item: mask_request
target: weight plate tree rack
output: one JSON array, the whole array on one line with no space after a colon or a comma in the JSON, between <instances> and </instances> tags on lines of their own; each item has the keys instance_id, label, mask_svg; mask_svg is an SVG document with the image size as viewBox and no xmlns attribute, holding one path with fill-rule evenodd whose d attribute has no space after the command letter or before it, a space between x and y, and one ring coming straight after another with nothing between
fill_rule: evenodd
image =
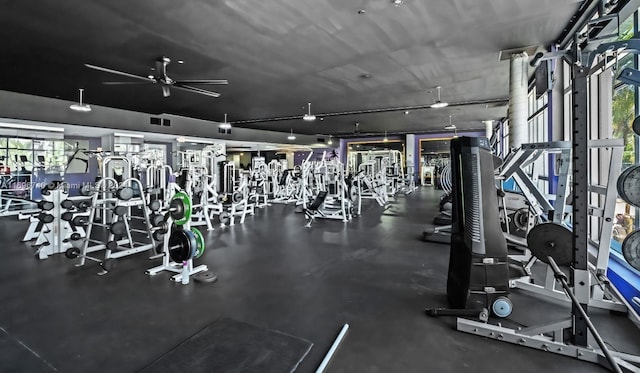
<instances>
[{"instance_id":1,"label":"weight plate tree rack","mask_svg":"<svg viewBox=\"0 0 640 373\"><path fill-rule=\"evenodd\" d=\"M576 34L570 51L552 52L547 58L563 57L571 64L572 110L572 203L573 207L571 241L572 254L569 281L562 272L554 271L556 280L560 281L571 300L571 313L563 320L516 329L462 318L457 318L457 330L476 335L571 357L599 364L618 372L639 372L640 368L630 362L640 363L640 357L619 352L610 352L591 323L588 313L591 294L590 288L589 253L589 195L591 191L589 185L589 119L588 93L591 68L595 59L606 52L625 49L633 53L640 53L640 39L632 38L628 40L603 43L599 40L591 39L586 50L581 49L579 34ZM626 307L627 315L636 325L640 325L638 315L611 283L612 291ZM594 348L587 343L590 331L601 349ZM547 260L555 266L553 258Z\"/></svg>"},{"instance_id":2,"label":"weight plate tree rack","mask_svg":"<svg viewBox=\"0 0 640 373\"><path fill-rule=\"evenodd\" d=\"M194 267L193 260L202 256L205 249L205 245L203 237L200 231L195 228L191 229L190 222L192 204L191 199L185 192L178 192L172 198L169 203L169 211L166 213L163 225L168 227L169 234L163 234L162 250L155 250L162 253L162 264L144 271L148 275L153 276L163 271L175 273L171 278L171 281L185 283L183 280L183 275L191 277L195 275L204 273L208 271L208 266L203 264ZM178 221L183 224L177 224Z\"/></svg>"}]
</instances>

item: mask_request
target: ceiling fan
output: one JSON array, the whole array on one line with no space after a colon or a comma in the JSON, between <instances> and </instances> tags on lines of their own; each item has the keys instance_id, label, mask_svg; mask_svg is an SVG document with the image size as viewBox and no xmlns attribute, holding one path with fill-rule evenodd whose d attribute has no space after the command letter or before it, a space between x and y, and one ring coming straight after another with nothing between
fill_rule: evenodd
<instances>
[{"instance_id":1,"label":"ceiling fan","mask_svg":"<svg viewBox=\"0 0 640 373\"><path fill-rule=\"evenodd\" d=\"M209 96L214 97L220 97L219 93L192 86L189 84L216 85L224 85L228 84L228 80L215 80L211 79L193 80L174 80L167 75L167 66L172 61L167 57L163 56L155 61L155 73L147 76L142 76L103 67L90 64L85 64L85 66L92 69L123 76L137 79L141 81L109 81L103 82L103 84L112 85L154 84L160 84L162 88L163 96L170 97L170 87L177 89Z\"/></svg>"}]
</instances>

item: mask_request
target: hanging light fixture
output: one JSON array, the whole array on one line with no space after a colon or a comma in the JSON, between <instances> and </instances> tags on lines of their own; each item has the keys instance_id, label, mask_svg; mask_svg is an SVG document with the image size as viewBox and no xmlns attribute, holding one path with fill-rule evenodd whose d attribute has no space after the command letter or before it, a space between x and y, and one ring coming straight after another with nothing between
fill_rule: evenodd
<instances>
[{"instance_id":1,"label":"hanging light fixture","mask_svg":"<svg viewBox=\"0 0 640 373\"><path fill-rule=\"evenodd\" d=\"M225 129L223 130L231 129L232 126L231 125L228 121L227 123L227 115L225 112L224 117L224 122L220 123L219 126L220 129Z\"/></svg>"},{"instance_id":2,"label":"hanging light fixture","mask_svg":"<svg viewBox=\"0 0 640 373\"><path fill-rule=\"evenodd\" d=\"M303 116L303 120L308 121L312 121L316 120L316 116L311 114L310 107L310 105L312 104L308 103L308 112Z\"/></svg>"},{"instance_id":3,"label":"hanging light fixture","mask_svg":"<svg viewBox=\"0 0 640 373\"><path fill-rule=\"evenodd\" d=\"M293 133L291 128L291 132L289 136L288 135L288 140L291 140L292 141L296 139L295 135Z\"/></svg>"},{"instance_id":4,"label":"hanging light fixture","mask_svg":"<svg viewBox=\"0 0 640 373\"><path fill-rule=\"evenodd\" d=\"M436 102L431 105L431 108L443 108L449 105L447 104L449 103L441 101L441 88L439 85L437 88L437 98Z\"/></svg>"},{"instance_id":5,"label":"hanging light fixture","mask_svg":"<svg viewBox=\"0 0 640 373\"><path fill-rule=\"evenodd\" d=\"M328 145L332 145L333 143L332 139L332 135L329 135L329 138L327 143Z\"/></svg>"},{"instance_id":6,"label":"hanging light fixture","mask_svg":"<svg viewBox=\"0 0 640 373\"><path fill-rule=\"evenodd\" d=\"M388 142L389 140L387 136L387 131L385 131L384 134L383 142Z\"/></svg>"},{"instance_id":7,"label":"hanging light fixture","mask_svg":"<svg viewBox=\"0 0 640 373\"><path fill-rule=\"evenodd\" d=\"M458 136L457 132L457 128L455 124L452 124L452 115L449 115L449 124L443 128L446 130L453 130L454 132L453 138L457 138Z\"/></svg>"},{"instance_id":8,"label":"hanging light fixture","mask_svg":"<svg viewBox=\"0 0 640 373\"><path fill-rule=\"evenodd\" d=\"M70 105L70 109L75 111L82 112L89 112L92 110L90 106L91 105L85 104L83 102L83 93L84 89L79 89L79 103Z\"/></svg>"}]
</instances>

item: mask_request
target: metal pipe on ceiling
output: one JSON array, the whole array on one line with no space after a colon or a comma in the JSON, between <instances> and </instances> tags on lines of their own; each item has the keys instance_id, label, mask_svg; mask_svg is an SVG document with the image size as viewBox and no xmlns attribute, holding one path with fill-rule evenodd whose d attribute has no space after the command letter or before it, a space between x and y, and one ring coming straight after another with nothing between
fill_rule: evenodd
<instances>
[{"instance_id":1,"label":"metal pipe on ceiling","mask_svg":"<svg viewBox=\"0 0 640 373\"><path fill-rule=\"evenodd\" d=\"M320 118L340 116L364 114L407 111L429 109L433 110L430 104L421 105L407 106L385 108L369 109L363 109L350 111L323 113L315 113L316 117ZM492 105L507 104L509 100L508 98L500 98L496 99L492 99L473 101L469 101L454 103L450 103L448 107L479 105ZM243 124L280 121L301 119L300 114L295 116L289 116L240 120L229 122L234 125Z\"/></svg>"}]
</instances>

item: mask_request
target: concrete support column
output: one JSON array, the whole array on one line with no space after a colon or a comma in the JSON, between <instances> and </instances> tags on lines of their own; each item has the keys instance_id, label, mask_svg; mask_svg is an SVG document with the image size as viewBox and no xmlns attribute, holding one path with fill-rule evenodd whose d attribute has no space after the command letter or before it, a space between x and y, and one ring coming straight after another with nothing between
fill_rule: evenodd
<instances>
[{"instance_id":1,"label":"concrete support column","mask_svg":"<svg viewBox=\"0 0 640 373\"><path fill-rule=\"evenodd\" d=\"M523 144L528 142L528 128L527 130L528 121L528 56L525 52L517 54L512 54L510 64L510 93L509 116L509 148L518 148Z\"/></svg>"}]
</instances>

